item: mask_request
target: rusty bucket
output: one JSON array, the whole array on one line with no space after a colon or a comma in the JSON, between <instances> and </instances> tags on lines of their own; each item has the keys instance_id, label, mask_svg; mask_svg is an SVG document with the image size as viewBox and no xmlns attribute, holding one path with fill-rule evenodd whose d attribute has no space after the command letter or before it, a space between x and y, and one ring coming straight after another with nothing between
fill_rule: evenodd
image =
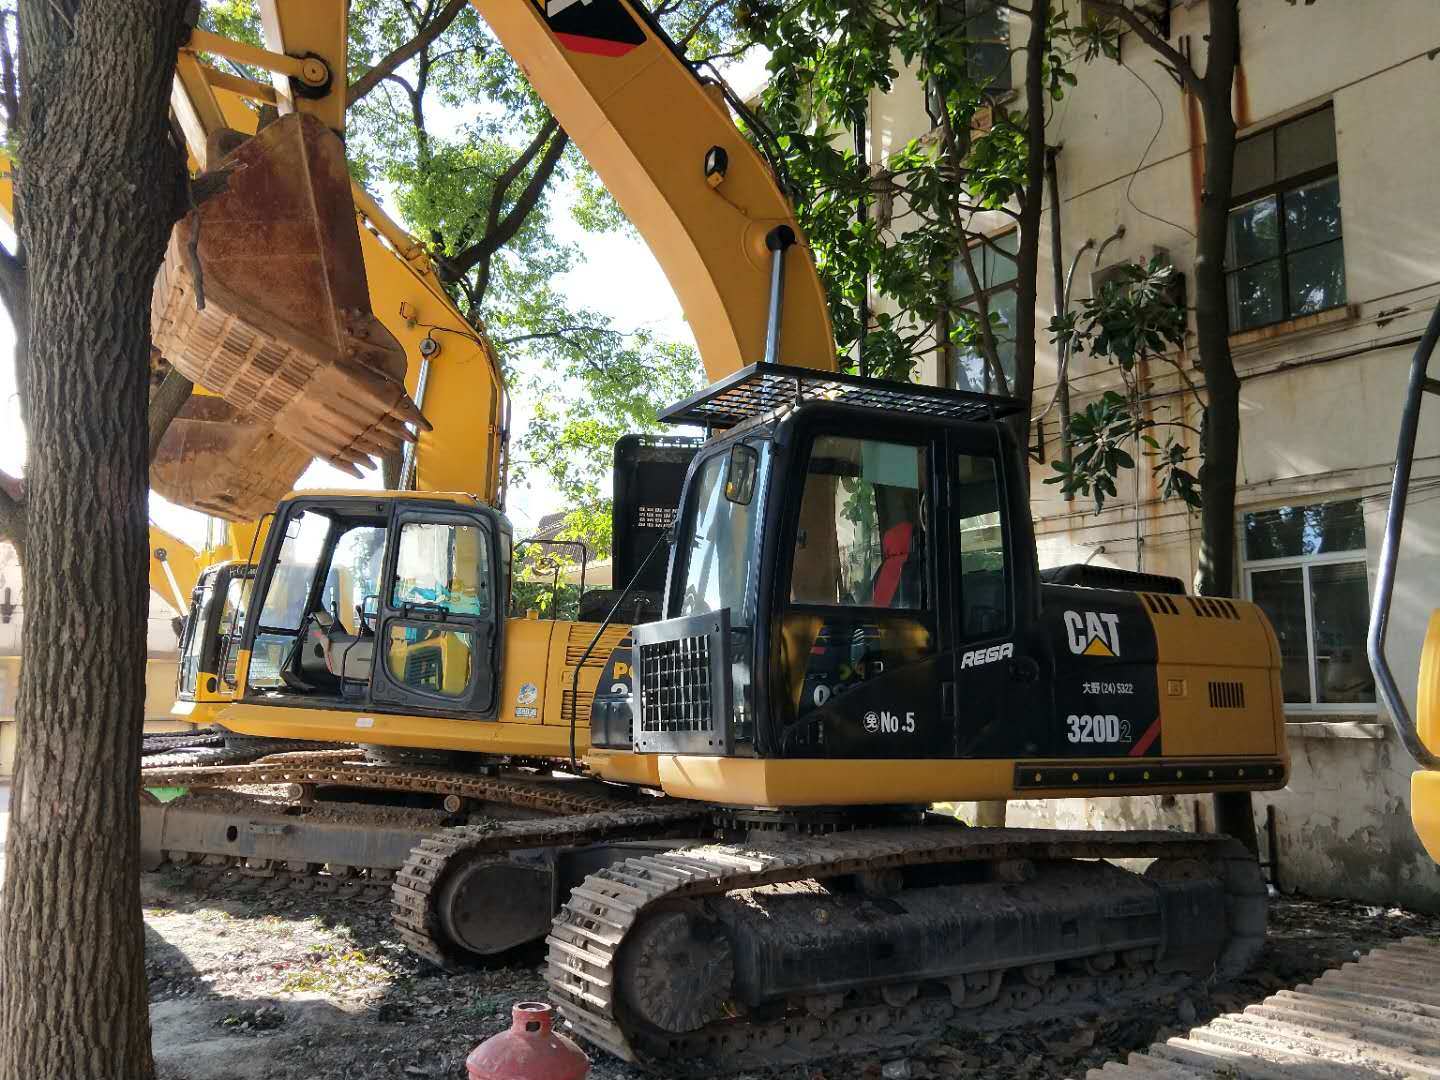
<instances>
[{"instance_id":1,"label":"rusty bucket","mask_svg":"<svg viewBox=\"0 0 1440 1080\"><path fill-rule=\"evenodd\" d=\"M151 467L151 487L171 502L233 521L253 521L274 510L278 501L291 491L312 457L310 452L243 414L219 397L195 395L189 399L167 429Z\"/></svg>"},{"instance_id":2,"label":"rusty bucket","mask_svg":"<svg viewBox=\"0 0 1440 1080\"><path fill-rule=\"evenodd\" d=\"M152 334L155 346L184 375L223 398L245 417L279 433L312 454L352 472L411 437L404 424L429 427L404 388L405 351L372 314L343 148L338 137L312 116L293 113L271 123L224 158L217 167L229 174L226 189L206 200L174 228L152 299Z\"/></svg>"}]
</instances>

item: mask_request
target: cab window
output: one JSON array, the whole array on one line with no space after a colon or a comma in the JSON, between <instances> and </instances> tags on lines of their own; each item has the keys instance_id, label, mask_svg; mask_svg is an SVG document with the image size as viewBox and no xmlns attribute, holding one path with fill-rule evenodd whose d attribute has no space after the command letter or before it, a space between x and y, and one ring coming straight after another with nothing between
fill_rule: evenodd
<instances>
[{"instance_id":1,"label":"cab window","mask_svg":"<svg viewBox=\"0 0 1440 1080\"><path fill-rule=\"evenodd\" d=\"M473 637L471 633L447 627L392 625L389 630L386 658L389 674L399 684L408 689L453 698L464 697L470 687L472 665Z\"/></svg>"},{"instance_id":2,"label":"cab window","mask_svg":"<svg viewBox=\"0 0 1440 1080\"><path fill-rule=\"evenodd\" d=\"M928 607L926 563L926 451L919 446L827 435L815 438L806 469L791 570L791 600L794 604L915 610Z\"/></svg>"},{"instance_id":3,"label":"cab window","mask_svg":"<svg viewBox=\"0 0 1440 1080\"><path fill-rule=\"evenodd\" d=\"M378 591L387 532L385 526L364 524L346 528L338 538L322 597L322 607L331 613L345 633L358 634L365 625L365 614L373 614Z\"/></svg>"},{"instance_id":4,"label":"cab window","mask_svg":"<svg viewBox=\"0 0 1440 1080\"><path fill-rule=\"evenodd\" d=\"M407 607L441 609L452 615L485 616L491 613L490 564L487 539L483 530L476 526L410 522L403 525L400 535L391 607L403 609Z\"/></svg>"},{"instance_id":5,"label":"cab window","mask_svg":"<svg viewBox=\"0 0 1440 1080\"><path fill-rule=\"evenodd\" d=\"M960 454L957 459L954 520L959 539L962 616L962 634L968 638L988 637L1005 632L1010 624L1009 591L1007 581L1007 558L1001 514L1001 492L995 460L988 457Z\"/></svg>"},{"instance_id":6,"label":"cab window","mask_svg":"<svg viewBox=\"0 0 1440 1080\"><path fill-rule=\"evenodd\" d=\"M679 615L686 616L704 614L729 608L733 624L741 624L756 542L755 518L758 500L754 498L755 476L762 470L769 443L758 444L747 491L738 491L729 454L720 453L701 463L691 486L695 493L689 509L692 521L690 546L687 552L679 600Z\"/></svg>"}]
</instances>

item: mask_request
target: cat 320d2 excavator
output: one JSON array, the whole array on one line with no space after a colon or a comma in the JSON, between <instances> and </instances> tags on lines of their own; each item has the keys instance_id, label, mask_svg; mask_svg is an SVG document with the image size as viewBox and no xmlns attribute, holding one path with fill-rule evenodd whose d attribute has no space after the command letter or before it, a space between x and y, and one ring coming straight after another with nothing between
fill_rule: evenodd
<instances>
[{"instance_id":1,"label":"cat 320d2 excavator","mask_svg":"<svg viewBox=\"0 0 1440 1080\"><path fill-rule=\"evenodd\" d=\"M1264 940L1265 890L1257 862L1232 840L1208 834L970 829L925 809L938 800L1117 796L1280 788L1287 777L1277 639L1254 605L1188 595L1170 579L1120 574L1121 589L1047 583L1037 568L1023 457L1005 423L1020 401L837 374L823 292L773 171L735 127L724 86L698 77L648 15L628 0L474 0L652 247L685 308L713 385L664 416L709 433L669 500L642 482L615 492L620 525L661 538L631 552L617 582L653 580L658 618L631 620L631 589L617 588L594 625L505 618L513 536L486 475L478 497L430 490L294 493L275 510L246 609L210 672L235 682L219 722L238 733L391 747L387 765L338 749L226 768L146 772L146 785L191 786L189 796L144 808L146 844L158 860L225 864L238 881L389 890L397 928L411 948L443 965L546 937L550 988L577 1033L629 1060L698 1075L900 1044L947 1021L987 1027L1102 1003L1110 1007L1248 964ZM274 103L280 118L227 149L206 125L209 166L232 169L231 189L196 212L207 311L195 314L186 222L160 277L156 306L178 331L165 356L231 404L314 452L347 462L418 430L421 467L445 398L400 373L399 355L353 298L341 297L307 341L268 290L228 275L225 253L263 261L286 236L264 210L289 174L271 167L289 139L313 177L334 168L343 113L344 4L267 0L266 45L245 61L277 72L274 88L246 84L182 56L175 110L194 119L220 91ZM348 203L319 212L333 239L354 220ZM220 54L239 46L199 36L189 48ZM397 796L384 815L363 815L379 791ZM326 275L322 242L308 283ZM443 768L405 755L444 753ZM1150 860L1142 874L1115 861Z\"/></svg>"}]
</instances>

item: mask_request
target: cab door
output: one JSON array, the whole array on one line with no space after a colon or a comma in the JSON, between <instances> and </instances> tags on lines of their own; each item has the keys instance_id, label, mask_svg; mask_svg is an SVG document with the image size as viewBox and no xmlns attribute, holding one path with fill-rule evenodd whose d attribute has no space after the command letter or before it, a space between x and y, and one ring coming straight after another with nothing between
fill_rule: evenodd
<instances>
[{"instance_id":1,"label":"cab door","mask_svg":"<svg viewBox=\"0 0 1440 1080\"><path fill-rule=\"evenodd\" d=\"M498 533L489 517L464 511L400 508L395 516L384 578L376 604L376 636L371 698L378 705L486 719L494 718L500 648Z\"/></svg>"},{"instance_id":2,"label":"cab door","mask_svg":"<svg viewBox=\"0 0 1440 1080\"><path fill-rule=\"evenodd\" d=\"M957 758L1012 757L1033 753L1032 720L1043 708L1042 664L1050 662L1035 632L1034 546L1024 491L1020 491L1015 451L996 425L956 428L949 433L946 457L946 504L942 517L950 561L951 602L945 607L952 624L949 681L943 691L944 709L953 722Z\"/></svg>"},{"instance_id":3,"label":"cab door","mask_svg":"<svg viewBox=\"0 0 1440 1080\"><path fill-rule=\"evenodd\" d=\"M779 608L777 677L772 680L786 723L777 740L787 755L856 758L933 758L950 756L954 745L953 722L941 713L941 690L946 671L947 624L942 601L949 593L944 541L937 534L936 496L943 475L944 433L918 425L847 415L840 418L825 417L796 436L798 453L787 480L790 495L780 511L789 521L780 544L785 573L776 600Z\"/></svg>"}]
</instances>

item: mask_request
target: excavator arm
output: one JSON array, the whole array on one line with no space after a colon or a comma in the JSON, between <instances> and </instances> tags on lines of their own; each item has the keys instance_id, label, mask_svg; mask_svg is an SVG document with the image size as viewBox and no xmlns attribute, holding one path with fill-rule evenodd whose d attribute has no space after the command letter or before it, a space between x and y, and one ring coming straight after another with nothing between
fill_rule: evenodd
<instances>
[{"instance_id":1,"label":"excavator arm","mask_svg":"<svg viewBox=\"0 0 1440 1080\"><path fill-rule=\"evenodd\" d=\"M694 335L711 382L765 357L770 312L772 255L766 240L781 225L800 235L793 212L770 167L734 124L718 83L703 83L661 29L639 5L626 0L473 0L474 4L649 245L675 291ZM780 360L795 366L834 369L835 349L823 287L803 243L785 257Z\"/></svg>"},{"instance_id":2,"label":"excavator arm","mask_svg":"<svg viewBox=\"0 0 1440 1080\"><path fill-rule=\"evenodd\" d=\"M648 243L682 304L710 379L719 379L764 356L778 339L777 361L825 369L835 366L835 349L823 289L803 241L784 254L778 289L775 250L799 235L791 207L772 170L736 126L719 82L702 80L643 8L629 0L471 0ZM235 153L216 134L225 130L254 131L228 102L233 98L252 117L257 104L343 134L346 42L345 5L337 0L260 0L265 49L230 42L196 30L179 59L172 103L195 161L203 169L224 169ZM273 407L265 418L294 441L307 436L318 453L343 466L356 463L408 413L410 402L382 401L379 415L358 430L337 423L320 391L329 384L303 373L290 381L295 404ZM276 153L285 156L281 177L310 171L315 204L326 202L319 159L277 145ZM205 63L206 55L222 55L271 72L271 84L244 80ZM224 370L199 371L199 379L239 405L246 380ZM373 396L383 390L388 346L371 349L378 379L362 371L349 374ZM409 349L406 391L418 394L420 365ZM431 383L423 410L433 426L442 397ZM356 206L372 223L381 220L372 202L356 189ZM374 335L340 332L338 341L374 345ZM374 301L375 314L394 335L385 305ZM499 489L498 462L491 458L488 488ZM427 448L422 434L418 471L427 471ZM250 306L263 309L268 298L251 294ZM312 428L334 427L329 438L315 437ZM477 488L473 457L467 491ZM408 237L395 250L407 252Z\"/></svg>"}]
</instances>

